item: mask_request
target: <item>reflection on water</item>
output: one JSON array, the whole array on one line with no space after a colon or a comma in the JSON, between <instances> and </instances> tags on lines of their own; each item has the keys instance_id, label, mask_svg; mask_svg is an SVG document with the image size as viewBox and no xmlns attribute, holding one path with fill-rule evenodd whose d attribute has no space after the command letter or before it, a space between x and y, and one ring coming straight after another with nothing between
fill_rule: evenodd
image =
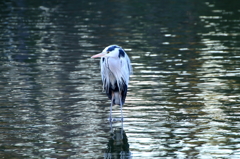
<instances>
[{"instance_id":1,"label":"reflection on water","mask_svg":"<svg viewBox=\"0 0 240 159\"><path fill-rule=\"evenodd\" d=\"M240 38L239 11L240 1L227 2L223 1L192 1L188 0L158 1L153 0L147 1L83 1L29 1L6 0L0 3L1 10L0 63L1 72L0 77L0 158L98 158L118 156L124 153L126 158L240 158L239 107L240 69L239 42ZM131 59L135 73L131 77L127 99L123 107L124 119L123 140L119 138L120 122L115 122L113 126L115 131L111 132L108 120L109 108L110 104L102 89L98 63L92 62L91 55L98 53L105 45L116 44L124 47ZM113 116L120 117L119 107L115 106L113 110Z\"/></svg>"},{"instance_id":2,"label":"reflection on water","mask_svg":"<svg viewBox=\"0 0 240 159\"><path fill-rule=\"evenodd\" d=\"M120 129L115 129L113 133L110 134L109 143L108 141L106 153L104 154L104 158L109 159L111 158L116 159L114 158L128 159L132 158L131 156L131 152L129 150L129 145L127 136L125 132L122 128L118 128Z\"/></svg>"}]
</instances>

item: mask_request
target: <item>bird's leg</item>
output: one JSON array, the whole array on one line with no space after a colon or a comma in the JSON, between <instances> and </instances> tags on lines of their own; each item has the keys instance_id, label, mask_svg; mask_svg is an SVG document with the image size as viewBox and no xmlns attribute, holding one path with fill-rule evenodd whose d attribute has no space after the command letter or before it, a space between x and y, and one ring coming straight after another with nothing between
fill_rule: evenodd
<instances>
[{"instance_id":1,"label":"bird's leg","mask_svg":"<svg viewBox=\"0 0 240 159\"><path fill-rule=\"evenodd\" d=\"M123 117L122 104L121 92L119 92L120 108L121 110L121 134L123 140Z\"/></svg>"},{"instance_id":2,"label":"bird's leg","mask_svg":"<svg viewBox=\"0 0 240 159\"><path fill-rule=\"evenodd\" d=\"M123 117L122 104L121 97L120 99L120 103L121 115L121 120L123 123Z\"/></svg>"}]
</instances>

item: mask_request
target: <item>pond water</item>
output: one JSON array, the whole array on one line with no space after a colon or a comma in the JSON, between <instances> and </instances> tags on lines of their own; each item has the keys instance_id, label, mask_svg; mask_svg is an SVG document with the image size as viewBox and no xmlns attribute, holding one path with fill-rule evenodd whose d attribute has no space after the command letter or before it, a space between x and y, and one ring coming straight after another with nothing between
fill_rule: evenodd
<instances>
[{"instance_id":1,"label":"pond water","mask_svg":"<svg viewBox=\"0 0 240 159\"><path fill-rule=\"evenodd\" d=\"M1 10L0 63L0 158L16 159L27 158L121 158L229 158L240 158L240 37L240 1L235 0L231 2L224 0L220 1L210 0L169 0L107 1L55 0L51 1L11 0L5 0L0 3ZM120 121L114 121L112 132L108 121L110 101L103 92L99 64L99 59L90 59L92 55L100 52L109 44L117 44L123 47L131 59L134 72L130 79L128 94L123 109L124 119L122 131ZM120 110L119 106L113 106L113 117L120 118Z\"/></svg>"}]
</instances>

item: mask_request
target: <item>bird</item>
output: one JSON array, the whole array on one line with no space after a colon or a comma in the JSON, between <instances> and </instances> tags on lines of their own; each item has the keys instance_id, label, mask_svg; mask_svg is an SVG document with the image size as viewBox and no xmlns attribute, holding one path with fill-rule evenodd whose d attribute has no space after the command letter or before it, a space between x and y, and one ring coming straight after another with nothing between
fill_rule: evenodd
<instances>
[{"instance_id":1,"label":"bird","mask_svg":"<svg viewBox=\"0 0 240 159\"><path fill-rule=\"evenodd\" d=\"M130 75L132 74L132 68L130 59L127 54L122 47L121 47L117 45L111 45L109 46L108 46L100 53L92 56L91 58L94 58L101 57L100 61L101 71L101 76L103 85L103 89L106 93L106 94L111 101L110 112L110 122L112 119L112 106L115 105L120 105L121 109L121 113L122 119L123 121L122 108L123 104L125 103L125 99L127 95L127 92Z\"/></svg>"}]
</instances>

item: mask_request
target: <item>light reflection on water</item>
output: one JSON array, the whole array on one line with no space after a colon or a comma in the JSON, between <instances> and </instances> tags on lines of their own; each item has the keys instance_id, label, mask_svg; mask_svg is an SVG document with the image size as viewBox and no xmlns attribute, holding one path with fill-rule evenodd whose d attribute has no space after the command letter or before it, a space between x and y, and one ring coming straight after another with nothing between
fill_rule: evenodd
<instances>
[{"instance_id":1,"label":"light reflection on water","mask_svg":"<svg viewBox=\"0 0 240 159\"><path fill-rule=\"evenodd\" d=\"M177 1L175 3L165 2L164 7L159 2L150 3L142 2L137 5L133 2L81 2L70 3L63 1L57 5L51 2L47 3L6 1L1 4L3 20L1 38L1 53L0 98L1 102L0 113L1 122L0 133L0 157L5 158L102 158L107 155L115 155L109 149L109 143L117 143L113 138L110 129L108 119L110 102L102 91L99 69L99 62L90 59L91 55L98 53L106 46L115 43L123 46L131 58L134 70L130 83L127 100L123 108L124 116L124 129L129 147L125 157L142 158L159 158L163 157L178 158L206 158L210 156L214 158L239 158L239 82L240 73L239 62L239 23L238 10L223 7L221 2L193 2L181 3ZM120 117L120 108L115 105L112 116ZM113 126L117 131L121 122L115 122ZM180 9L176 12L171 10L176 7Z\"/></svg>"}]
</instances>

